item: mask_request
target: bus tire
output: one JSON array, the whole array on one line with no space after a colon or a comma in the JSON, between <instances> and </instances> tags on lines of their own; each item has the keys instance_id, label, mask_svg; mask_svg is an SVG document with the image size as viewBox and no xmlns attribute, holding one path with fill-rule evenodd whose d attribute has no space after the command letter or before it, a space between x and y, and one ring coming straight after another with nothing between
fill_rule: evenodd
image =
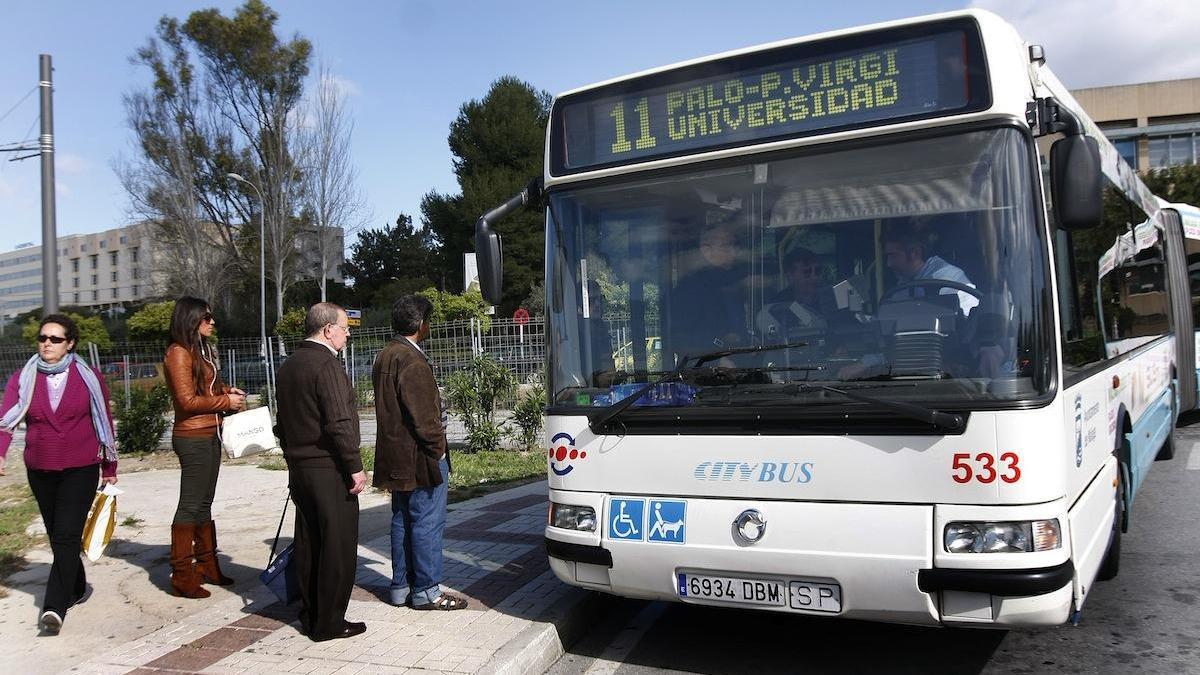
<instances>
[{"instance_id":1,"label":"bus tire","mask_svg":"<svg viewBox=\"0 0 1200 675\"><path fill-rule=\"evenodd\" d=\"M1124 482L1122 472L1118 469L1118 484L1115 491L1114 502L1114 518L1107 550L1096 576L1097 581L1108 581L1117 577L1120 569L1120 564L1122 529L1122 522L1124 515L1124 495L1123 488Z\"/></svg>"}]
</instances>

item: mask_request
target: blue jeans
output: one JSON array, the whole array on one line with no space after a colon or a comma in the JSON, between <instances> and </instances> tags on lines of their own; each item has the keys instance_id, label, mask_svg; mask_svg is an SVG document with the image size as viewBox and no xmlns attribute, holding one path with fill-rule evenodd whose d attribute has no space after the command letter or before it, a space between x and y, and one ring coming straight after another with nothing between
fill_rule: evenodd
<instances>
[{"instance_id":1,"label":"blue jeans","mask_svg":"<svg viewBox=\"0 0 1200 675\"><path fill-rule=\"evenodd\" d=\"M392 578L389 594L391 605L407 604L420 605L436 601L441 596L440 583L443 572L443 534L446 520L449 471L447 459L443 457L439 462L443 482L435 488L421 488L408 492L392 491L391 502L392 511L391 532Z\"/></svg>"}]
</instances>

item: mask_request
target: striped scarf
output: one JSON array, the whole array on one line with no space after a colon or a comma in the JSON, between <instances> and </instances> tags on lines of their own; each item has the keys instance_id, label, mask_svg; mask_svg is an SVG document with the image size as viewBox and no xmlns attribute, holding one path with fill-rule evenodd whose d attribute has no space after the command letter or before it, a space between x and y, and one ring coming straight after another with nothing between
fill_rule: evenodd
<instances>
[{"instance_id":1,"label":"striped scarf","mask_svg":"<svg viewBox=\"0 0 1200 675\"><path fill-rule=\"evenodd\" d=\"M19 378L19 401L0 417L0 426L11 433L25 417L31 405L37 373L56 374L64 372L73 364L88 389L91 417L100 445L98 456L104 461L110 463L117 461L116 445L113 430L106 413L106 405L100 384L95 374L78 355L72 352L55 364L45 363L38 354L33 355L22 368Z\"/></svg>"}]
</instances>

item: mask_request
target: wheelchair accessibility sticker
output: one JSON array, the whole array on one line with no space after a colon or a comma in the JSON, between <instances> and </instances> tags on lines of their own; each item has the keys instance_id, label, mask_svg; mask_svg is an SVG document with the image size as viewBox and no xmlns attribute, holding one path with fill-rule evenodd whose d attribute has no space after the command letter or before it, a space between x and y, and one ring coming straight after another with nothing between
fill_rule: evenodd
<instances>
[{"instance_id":1,"label":"wheelchair accessibility sticker","mask_svg":"<svg viewBox=\"0 0 1200 675\"><path fill-rule=\"evenodd\" d=\"M684 544L686 537L686 502L670 500L650 500L649 527L646 541L653 542Z\"/></svg>"},{"instance_id":2,"label":"wheelchair accessibility sticker","mask_svg":"<svg viewBox=\"0 0 1200 675\"><path fill-rule=\"evenodd\" d=\"M631 499L613 498L610 503L609 538L614 539L641 541L645 538L644 529L644 521L645 501L641 499Z\"/></svg>"}]
</instances>

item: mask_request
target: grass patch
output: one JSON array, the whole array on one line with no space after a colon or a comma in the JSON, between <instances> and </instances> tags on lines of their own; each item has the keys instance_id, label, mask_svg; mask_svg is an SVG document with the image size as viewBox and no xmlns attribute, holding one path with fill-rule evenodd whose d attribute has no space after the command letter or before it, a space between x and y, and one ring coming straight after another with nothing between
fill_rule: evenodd
<instances>
[{"instance_id":1,"label":"grass patch","mask_svg":"<svg viewBox=\"0 0 1200 675\"><path fill-rule=\"evenodd\" d=\"M23 483L8 486L0 490L0 580L24 567L24 552L38 539L27 534L26 530L39 512L35 501L27 485Z\"/></svg>"},{"instance_id":2,"label":"grass patch","mask_svg":"<svg viewBox=\"0 0 1200 675\"><path fill-rule=\"evenodd\" d=\"M287 470L287 465L285 460L281 457L273 457L263 461L258 464L258 468L266 470L280 471Z\"/></svg>"},{"instance_id":3,"label":"grass patch","mask_svg":"<svg viewBox=\"0 0 1200 675\"><path fill-rule=\"evenodd\" d=\"M455 449L451 451L453 468L449 490L449 502L456 502L489 493L500 487L513 482L544 479L546 474L546 455L540 451L529 452L508 450L469 452ZM365 446L360 449L364 471L373 472L375 464L375 446ZM286 464L282 458L270 458L259 464L259 468L270 470L286 470Z\"/></svg>"},{"instance_id":4,"label":"grass patch","mask_svg":"<svg viewBox=\"0 0 1200 675\"><path fill-rule=\"evenodd\" d=\"M128 515L120 524L121 526L126 527L130 527L134 528L139 527L145 522L143 520L133 515Z\"/></svg>"},{"instance_id":5,"label":"grass patch","mask_svg":"<svg viewBox=\"0 0 1200 675\"><path fill-rule=\"evenodd\" d=\"M453 470L450 483L450 501L459 501L490 492L494 485L524 480L545 478L546 472L546 456L544 452L502 451L481 451L473 453L453 452L451 458Z\"/></svg>"},{"instance_id":6,"label":"grass patch","mask_svg":"<svg viewBox=\"0 0 1200 675\"><path fill-rule=\"evenodd\" d=\"M268 470L287 470L286 460L282 457L268 457L257 464L258 468ZM374 467L375 451L374 446L367 446L360 449L361 457L365 471L373 471Z\"/></svg>"}]
</instances>

